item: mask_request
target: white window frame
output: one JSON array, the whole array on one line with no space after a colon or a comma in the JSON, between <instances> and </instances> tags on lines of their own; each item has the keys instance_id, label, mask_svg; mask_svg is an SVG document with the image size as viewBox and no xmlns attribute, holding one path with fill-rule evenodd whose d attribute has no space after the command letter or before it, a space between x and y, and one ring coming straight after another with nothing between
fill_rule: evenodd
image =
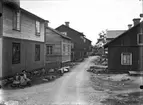
<instances>
[{"instance_id":1,"label":"white window frame","mask_svg":"<svg viewBox=\"0 0 143 105\"><path fill-rule=\"evenodd\" d=\"M52 55L53 53L53 45L46 45L46 55Z\"/></svg>"},{"instance_id":2,"label":"white window frame","mask_svg":"<svg viewBox=\"0 0 143 105\"><path fill-rule=\"evenodd\" d=\"M19 31L21 30L21 14L20 10L16 10L18 11L14 11L13 22L13 29Z\"/></svg>"},{"instance_id":3,"label":"white window frame","mask_svg":"<svg viewBox=\"0 0 143 105\"><path fill-rule=\"evenodd\" d=\"M139 39L140 37L138 36L143 35L143 33L139 33L138 35L137 33L137 44L139 45L143 45L143 43L139 43Z\"/></svg>"},{"instance_id":4,"label":"white window frame","mask_svg":"<svg viewBox=\"0 0 143 105\"><path fill-rule=\"evenodd\" d=\"M41 30L41 25L40 21L36 20L35 23L35 27L36 35L39 36L40 36Z\"/></svg>"},{"instance_id":5,"label":"white window frame","mask_svg":"<svg viewBox=\"0 0 143 105\"><path fill-rule=\"evenodd\" d=\"M64 35L67 36L67 32L60 32Z\"/></svg>"},{"instance_id":6,"label":"white window frame","mask_svg":"<svg viewBox=\"0 0 143 105\"><path fill-rule=\"evenodd\" d=\"M122 54L121 52L121 65L132 65L132 53L127 52L123 52Z\"/></svg>"}]
</instances>

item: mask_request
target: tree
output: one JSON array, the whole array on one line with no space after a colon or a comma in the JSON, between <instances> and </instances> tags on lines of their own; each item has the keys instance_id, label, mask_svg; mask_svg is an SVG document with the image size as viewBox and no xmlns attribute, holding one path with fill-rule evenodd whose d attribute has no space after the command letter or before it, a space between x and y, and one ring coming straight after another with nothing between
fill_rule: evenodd
<instances>
[{"instance_id":1,"label":"tree","mask_svg":"<svg viewBox=\"0 0 143 105\"><path fill-rule=\"evenodd\" d=\"M99 35L99 38L96 40L98 40L96 44L99 45L103 46L106 42L107 28L105 31L101 31L98 35Z\"/></svg>"}]
</instances>

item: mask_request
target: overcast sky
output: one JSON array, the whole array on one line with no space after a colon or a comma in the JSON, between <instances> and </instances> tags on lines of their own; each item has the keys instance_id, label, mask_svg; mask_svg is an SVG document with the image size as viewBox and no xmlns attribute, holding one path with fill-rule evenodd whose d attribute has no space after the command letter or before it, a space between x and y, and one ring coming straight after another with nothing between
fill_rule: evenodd
<instances>
[{"instance_id":1,"label":"overcast sky","mask_svg":"<svg viewBox=\"0 0 143 105\"><path fill-rule=\"evenodd\" d=\"M83 32L89 40L90 39L93 43L91 44L95 44L99 36L98 35L101 31L106 29L111 30L126 30L128 29L127 25L132 23L133 18L139 18L139 15L142 11L142 6L141 1L137 0L21 0L21 7L41 17L46 20L49 20L50 22L49 26L53 28L55 28L66 22L64 21L69 21L70 23L70 27L80 32Z\"/></svg>"}]
</instances>

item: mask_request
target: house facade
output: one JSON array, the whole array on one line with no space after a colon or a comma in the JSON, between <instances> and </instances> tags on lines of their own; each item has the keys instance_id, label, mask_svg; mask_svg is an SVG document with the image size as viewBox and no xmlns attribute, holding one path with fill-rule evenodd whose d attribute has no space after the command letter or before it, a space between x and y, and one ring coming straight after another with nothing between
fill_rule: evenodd
<instances>
[{"instance_id":1,"label":"house facade","mask_svg":"<svg viewBox=\"0 0 143 105\"><path fill-rule=\"evenodd\" d=\"M86 44L86 39L84 34L73 29L69 27L69 22L65 22L66 24L67 25L62 25L55 29L57 30L61 32L62 32L66 33L68 37L70 37L73 43L74 47L72 49L71 55L72 61L78 60L84 58L86 52L87 55L88 50L87 52L85 45L86 45L85 42Z\"/></svg>"},{"instance_id":2,"label":"house facade","mask_svg":"<svg viewBox=\"0 0 143 105\"><path fill-rule=\"evenodd\" d=\"M71 60L71 49L72 45L71 40L69 37L62 33L58 32L58 31L53 29L49 27L46 27L45 40L45 68L47 69L54 68L58 68L62 66L66 63L70 62Z\"/></svg>"},{"instance_id":3,"label":"house facade","mask_svg":"<svg viewBox=\"0 0 143 105\"><path fill-rule=\"evenodd\" d=\"M109 71L120 72L137 71L143 70L143 54L142 56L143 48L143 35L138 33L142 33L143 28L142 21L140 24L140 19L133 19L134 23L134 26L126 31L122 34L110 42L104 45L104 48L108 48L108 67Z\"/></svg>"},{"instance_id":4,"label":"house facade","mask_svg":"<svg viewBox=\"0 0 143 105\"><path fill-rule=\"evenodd\" d=\"M44 24L45 20L21 8L20 7L20 6L17 8L14 7L16 6L8 3L2 3L2 12L1 23L2 21L1 28L1 37L0 42L3 44L0 44L0 48L2 49L0 53L2 56L2 62L1 66L2 70L2 76L0 77L5 77L13 75L17 72L21 72L21 70L25 69L29 71L32 70L39 69L44 67Z\"/></svg>"}]
</instances>

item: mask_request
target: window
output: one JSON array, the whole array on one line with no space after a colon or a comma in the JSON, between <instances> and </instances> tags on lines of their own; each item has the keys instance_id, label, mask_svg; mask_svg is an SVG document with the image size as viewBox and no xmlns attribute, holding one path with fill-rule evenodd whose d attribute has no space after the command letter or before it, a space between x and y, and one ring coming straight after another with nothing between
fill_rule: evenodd
<instances>
[{"instance_id":1,"label":"window","mask_svg":"<svg viewBox=\"0 0 143 105\"><path fill-rule=\"evenodd\" d=\"M66 50L66 47L64 43L63 45L63 52L67 51Z\"/></svg>"},{"instance_id":2,"label":"window","mask_svg":"<svg viewBox=\"0 0 143 105\"><path fill-rule=\"evenodd\" d=\"M35 47L35 61L40 61L40 45L36 44Z\"/></svg>"},{"instance_id":3,"label":"window","mask_svg":"<svg viewBox=\"0 0 143 105\"><path fill-rule=\"evenodd\" d=\"M16 64L20 63L20 43L12 43L12 64Z\"/></svg>"},{"instance_id":4,"label":"window","mask_svg":"<svg viewBox=\"0 0 143 105\"><path fill-rule=\"evenodd\" d=\"M14 11L14 15L13 19L14 17L13 22L13 29L20 31L20 11Z\"/></svg>"},{"instance_id":5,"label":"window","mask_svg":"<svg viewBox=\"0 0 143 105\"><path fill-rule=\"evenodd\" d=\"M121 56L121 64L124 65L132 65L132 53L122 53Z\"/></svg>"},{"instance_id":6,"label":"window","mask_svg":"<svg viewBox=\"0 0 143 105\"><path fill-rule=\"evenodd\" d=\"M137 35L138 43L139 45L143 45L143 34L141 33Z\"/></svg>"},{"instance_id":7,"label":"window","mask_svg":"<svg viewBox=\"0 0 143 105\"><path fill-rule=\"evenodd\" d=\"M53 54L53 46L52 45L48 45L46 46L47 48L46 54L48 55Z\"/></svg>"},{"instance_id":8,"label":"window","mask_svg":"<svg viewBox=\"0 0 143 105\"><path fill-rule=\"evenodd\" d=\"M36 21L36 35L40 35L40 22L38 21Z\"/></svg>"},{"instance_id":9,"label":"window","mask_svg":"<svg viewBox=\"0 0 143 105\"><path fill-rule=\"evenodd\" d=\"M67 32L60 32L64 35L67 36Z\"/></svg>"}]
</instances>

